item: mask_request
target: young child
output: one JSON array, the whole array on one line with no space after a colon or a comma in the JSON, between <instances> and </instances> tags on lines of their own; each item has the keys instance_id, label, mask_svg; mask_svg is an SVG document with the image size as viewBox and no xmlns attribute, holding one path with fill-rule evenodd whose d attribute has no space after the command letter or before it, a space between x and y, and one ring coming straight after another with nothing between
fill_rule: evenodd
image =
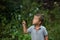
<instances>
[{"instance_id":1,"label":"young child","mask_svg":"<svg viewBox=\"0 0 60 40\"><path fill-rule=\"evenodd\" d=\"M46 29L43 25L42 27L43 20L44 22L44 18L41 14L38 14L34 15L34 17L32 23L33 25L27 29L26 22L23 20L22 24L24 33L30 33L31 35L32 40L48 40L48 34Z\"/></svg>"}]
</instances>

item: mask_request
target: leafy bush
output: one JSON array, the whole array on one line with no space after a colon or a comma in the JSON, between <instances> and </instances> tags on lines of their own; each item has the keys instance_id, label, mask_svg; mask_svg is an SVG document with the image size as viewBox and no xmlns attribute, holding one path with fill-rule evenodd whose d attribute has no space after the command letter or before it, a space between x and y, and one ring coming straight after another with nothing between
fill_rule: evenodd
<instances>
[{"instance_id":1,"label":"leafy bush","mask_svg":"<svg viewBox=\"0 0 60 40\"><path fill-rule=\"evenodd\" d=\"M60 1L56 0L57 1L50 0L52 1L47 0L49 1L45 0L40 0L42 1L38 0L1 0L0 3L0 40L31 40L30 34L24 34L23 32L21 23L23 19L26 20L27 20L28 27L32 25L31 22L33 18L33 15L37 13L38 12L44 15L45 19L43 25L46 26L47 29L49 34L48 37L49 35L49 40L59 40L60 38L60 28L59 30L60 26L60 4L59 3Z\"/></svg>"}]
</instances>

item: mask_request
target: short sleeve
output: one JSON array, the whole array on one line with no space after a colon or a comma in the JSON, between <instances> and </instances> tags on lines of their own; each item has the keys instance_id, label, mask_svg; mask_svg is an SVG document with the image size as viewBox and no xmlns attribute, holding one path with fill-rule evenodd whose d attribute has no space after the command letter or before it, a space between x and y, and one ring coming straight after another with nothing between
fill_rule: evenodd
<instances>
[{"instance_id":1,"label":"short sleeve","mask_svg":"<svg viewBox=\"0 0 60 40\"><path fill-rule=\"evenodd\" d=\"M32 27L29 27L27 30L28 33L31 33Z\"/></svg>"},{"instance_id":2,"label":"short sleeve","mask_svg":"<svg viewBox=\"0 0 60 40\"><path fill-rule=\"evenodd\" d=\"M48 35L48 33L45 27L43 31L44 36Z\"/></svg>"}]
</instances>

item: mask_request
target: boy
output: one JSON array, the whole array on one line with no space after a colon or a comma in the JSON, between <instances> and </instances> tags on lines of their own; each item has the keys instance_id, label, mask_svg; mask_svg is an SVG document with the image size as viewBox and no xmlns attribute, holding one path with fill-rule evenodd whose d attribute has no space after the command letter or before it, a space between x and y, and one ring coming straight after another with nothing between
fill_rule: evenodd
<instances>
[{"instance_id":1,"label":"boy","mask_svg":"<svg viewBox=\"0 0 60 40\"><path fill-rule=\"evenodd\" d=\"M43 26L42 25L44 19L42 15L41 14L37 14L35 15L34 16L32 24L33 24L33 25L27 29L26 22L23 20L22 24L24 33L30 33L31 35L32 40L48 40L48 34L46 28Z\"/></svg>"}]
</instances>

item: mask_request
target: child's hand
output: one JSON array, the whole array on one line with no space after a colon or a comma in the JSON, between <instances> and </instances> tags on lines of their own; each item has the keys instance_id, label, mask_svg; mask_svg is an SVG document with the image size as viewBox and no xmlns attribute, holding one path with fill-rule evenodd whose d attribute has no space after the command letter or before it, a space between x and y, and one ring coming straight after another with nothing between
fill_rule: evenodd
<instances>
[{"instance_id":1,"label":"child's hand","mask_svg":"<svg viewBox=\"0 0 60 40\"><path fill-rule=\"evenodd\" d=\"M26 21L24 20L23 19L22 24L23 27L26 26Z\"/></svg>"}]
</instances>

